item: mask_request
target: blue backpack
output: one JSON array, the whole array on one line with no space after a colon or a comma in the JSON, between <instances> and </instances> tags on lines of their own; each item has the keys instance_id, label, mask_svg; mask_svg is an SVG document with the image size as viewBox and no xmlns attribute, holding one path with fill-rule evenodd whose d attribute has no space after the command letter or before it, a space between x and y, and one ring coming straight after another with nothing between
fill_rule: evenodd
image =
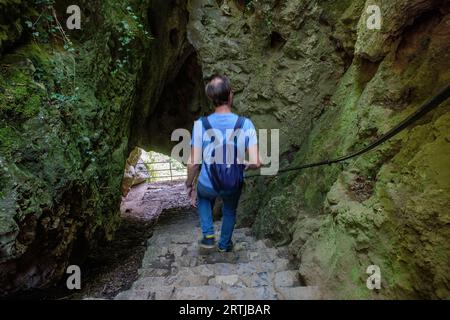
<instances>
[{"instance_id":1,"label":"blue backpack","mask_svg":"<svg viewBox=\"0 0 450 320\"><path fill-rule=\"evenodd\" d=\"M210 164L205 164L207 173L213 187L216 192L236 190L240 189L242 187L244 179L244 172L245 164L238 164L238 148L237 137L234 137L234 156L232 164L227 164L225 160L227 159L227 137L224 137L223 144L223 163L218 163L214 162ZM235 131L242 128L246 119L243 117L239 116L234 128ZM201 120L206 131L213 129L207 117L202 117ZM211 135L211 143L213 143L215 137ZM214 157L215 153L215 149L213 149L211 156Z\"/></svg>"}]
</instances>

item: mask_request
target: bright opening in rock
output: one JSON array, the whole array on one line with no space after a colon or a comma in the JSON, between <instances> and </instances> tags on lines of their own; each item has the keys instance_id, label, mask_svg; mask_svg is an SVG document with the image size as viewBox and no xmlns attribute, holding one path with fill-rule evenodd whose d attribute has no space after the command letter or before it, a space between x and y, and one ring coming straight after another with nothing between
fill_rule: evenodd
<instances>
[{"instance_id":1,"label":"bright opening in rock","mask_svg":"<svg viewBox=\"0 0 450 320\"><path fill-rule=\"evenodd\" d=\"M184 194L183 182L187 175L187 170L185 165L178 161L166 155L153 151L147 152L140 148L135 148L130 154L126 163L122 185L122 197L121 211L122 215L150 219L158 216L163 209L167 209L170 206L187 205L187 200Z\"/></svg>"},{"instance_id":2,"label":"bright opening in rock","mask_svg":"<svg viewBox=\"0 0 450 320\"><path fill-rule=\"evenodd\" d=\"M140 148L135 148L131 153L126 163L123 181L122 193L125 197L132 187L145 183L149 184L153 183L171 181L171 182L178 181L185 179L187 175L187 170L185 165L178 161L166 155L154 151L147 152Z\"/></svg>"}]
</instances>

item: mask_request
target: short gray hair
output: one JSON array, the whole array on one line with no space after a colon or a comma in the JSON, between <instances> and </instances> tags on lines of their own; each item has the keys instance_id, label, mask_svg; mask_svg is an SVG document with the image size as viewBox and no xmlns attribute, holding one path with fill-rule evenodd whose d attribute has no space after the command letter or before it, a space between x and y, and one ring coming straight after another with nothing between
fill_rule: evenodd
<instances>
[{"instance_id":1,"label":"short gray hair","mask_svg":"<svg viewBox=\"0 0 450 320\"><path fill-rule=\"evenodd\" d=\"M225 76L219 75L214 75L206 86L206 95L210 98L213 103L215 107L228 103L231 91L231 87L229 79Z\"/></svg>"}]
</instances>

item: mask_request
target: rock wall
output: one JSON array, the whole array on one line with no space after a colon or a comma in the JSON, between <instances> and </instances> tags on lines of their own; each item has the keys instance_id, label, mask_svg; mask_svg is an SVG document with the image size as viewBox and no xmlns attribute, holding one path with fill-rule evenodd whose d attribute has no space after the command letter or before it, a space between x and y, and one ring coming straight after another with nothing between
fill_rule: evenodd
<instances>
[{"instance_id":1,"label":"rock wall","mask_svg":"<svg viewBox=\"0 0 450 320\"><path fill-rule=\"evenodd\" d=\"M151 178L151 176L147 169L142 157L144 150L136 147L130 154L126 162L122 182L122 196L125 197L127 196L133 186L141 184Z\"/></svg>"},{"instance_id":2,"label":"rock wall","mask_svg":"<svg viewBox=\"0 0 450 320\"><path fill-rule=\"evenodd\" d=\"M229 74L236 92L236 110L251 117L258 128L279 128L281 133L282 167L340 156L359 148L374 140L408 115L450 81L449 49L450 25L449 7L447 1L378 1L384 19L381 31L368 30L366 9L373 1L226 1L191 0L189 4L190 16L188 37L200 55L205 76L218 72ZM377 150L340 165L305 170L270 178L259 178L249 182L239 213L241 224L251 224L258 236L274 238L280 245L290 243L298 258L300 270L306 282L323 286L332 298L449 298L449 223L450 185L448 163L450 159L448 100L441 107ZM382 290L371 291L366 288L366 268L370 265L379 265L382 275Z\"/></svg>"},{"instance_id":3,"label":"rock wall","mask_svg":"<svg viewBox=\"0 0 450 320\"><path fill-rule=\"evenodd\" d=\"M186 60L181 57L186 48L186 43L178 43L172 29L179 29L182 40L186 6L184 2L148 1L77 1L82 13L82 29L69 31L65 26L69 1L7 1L1 1L0 50L0 245L0 295L30 288L41 288L53 284L62 277L68 264L81 262L89 249L102 239L110 239L119 221L119 210L121 183L125 161L130 151L138 144L136 136L147 137L151 128L144 127L143 131L134 130L142 124L137 120L151 108ZM64 32L58 31L58 24L63 25ZM144 86L151 77L151 84Z\"/></svg>"},{"instance_id":4,"label":"rock wall","mask_svg":"<svg viewBox=\"0 0 450 320\"><path fill-rule=\"evenodd\" d=\"M3 1L1 15L7 17L4 23L14 23L16 33L8 32L10 25L2 25L2 47L0 82L0 279L0 296L21 289L43 287L55 282L64 274L67 263L79 263L98 239L110 238L118 222L118 209L123 168L128 149L129 123L134 89L142 58L136 53L146 49L150 40L119 1L95 2L80 0L79 4L83 9L82 30L62 33L55 29L59 20L65 26L67 2L41 1L42 5L28 1ZM61 40L66 36L70 37L72 44Z\"/></svg>"}]
</instances>

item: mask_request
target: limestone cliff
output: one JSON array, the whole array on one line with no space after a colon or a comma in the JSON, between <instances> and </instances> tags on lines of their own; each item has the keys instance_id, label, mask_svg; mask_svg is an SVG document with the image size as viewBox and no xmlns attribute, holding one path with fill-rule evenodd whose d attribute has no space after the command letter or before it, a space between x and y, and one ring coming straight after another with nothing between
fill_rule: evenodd
<instances>
[{"instance_id":1,"label":"limestone cliff","mask_svg":"<svg viewBox=\"0 0 450 320\"><path fill-rule=\"evenodd\" d=\"M408 115L450 81L450 9L447 1L380 1L383 23L381 31L368 30L366 8L372 1L250 1L245 7L234 1L199 1L191 1L190 39L199 52L205 74L220 72L229 74L237 90L237 111L251 116L259 128L280 128L283 167L341 156L368 144ZM377 150L341 165L311 169L274 178L261 178L248 186L249 191L241 208L240 216L242 224L252 224L258 236L275 238L279 244L289 243L298 256L300 269L307 283L326 286L331 297L348 298L449 298L449 236L450 172L449 115L448 102L414 126ZM366 267L374 264L380 266L382 274L382 289L376 293L366 289Z\"/></svg>"}]
</instances>

